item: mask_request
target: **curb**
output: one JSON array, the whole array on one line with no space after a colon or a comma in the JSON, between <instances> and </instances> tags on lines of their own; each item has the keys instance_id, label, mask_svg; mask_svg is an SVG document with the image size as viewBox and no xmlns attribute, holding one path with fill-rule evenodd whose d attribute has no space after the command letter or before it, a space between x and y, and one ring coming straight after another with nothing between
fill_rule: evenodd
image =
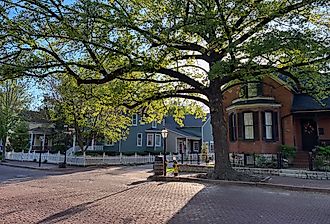
<instances>
[{"instance_id":1,"label":"curb","mask_svg":"<svg viewBox=\"0 0 330 224\"><path fill-rule=\"evenodd\" d=\"M51 168L43 167L37 167L22 165L7 163L1 162L0 165L14 167L20 168L24 168L31 169L48 171L52 169Z\"/></svg>"},{"instance_id":2,"label":"curb","mask_svg":"<svg viewBox=\"0 0 330 224\"><path fill-rule=\"evenodd\" d=\"M147 179L153 181L178 182L182 182L203 183L207 183L216 185L229 186L249 186L263 188L269 188L282 189L292 191L308 192L321 193L330 194L330 188L307 187L301 186L288 185L257 182L234 181L218 180L204 179L192 177L173 177L155 176L151 176Z\"/></svg>"}]
</instances>

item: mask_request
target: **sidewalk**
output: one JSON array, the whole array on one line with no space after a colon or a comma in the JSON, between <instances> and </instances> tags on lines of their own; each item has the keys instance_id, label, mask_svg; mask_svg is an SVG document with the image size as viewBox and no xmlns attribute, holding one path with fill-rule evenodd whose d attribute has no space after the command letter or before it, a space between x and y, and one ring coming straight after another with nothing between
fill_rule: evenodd
<instances>
[{"instance_id":1,"label":"sidewalk","mask_svg":"<svg viewBox=\"0 0 330 224\"><path fill-rule=\"evenodd\" d=\"M81 169L81 167L69 166L67 164L67 168L59 168L58 164L41 163L41 165L39 168L39 164L38 162L34 162L20 161L7 160L3 162L0 162L0 165L15 167L22 168L34 169L38 170L51 171L56 171L76 169Z\"/></svg>"}]
</instances>

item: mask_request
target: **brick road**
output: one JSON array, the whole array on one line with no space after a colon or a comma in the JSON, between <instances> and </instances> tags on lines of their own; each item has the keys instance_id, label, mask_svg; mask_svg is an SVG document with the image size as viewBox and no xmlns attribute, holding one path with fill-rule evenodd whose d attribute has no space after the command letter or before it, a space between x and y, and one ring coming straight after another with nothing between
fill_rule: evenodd
<instances>
[{"instance_id":1,"label":"brick road","mask_svg":"<svg viewBox=\"0 0 330 224\"><path fill-rule=\"evenodd\" d=\"M250 187L225 187L192 183L177 183L143 182L149 174L149 167L127 167L121 168L114 167L62 175L54 175L44 174L27 180L6 182L0 183L0 223L158 223L270 223L330 223L330 195L262 189ZM4 169L0 166L0 172Z\"/></svg>"}]
</instances>

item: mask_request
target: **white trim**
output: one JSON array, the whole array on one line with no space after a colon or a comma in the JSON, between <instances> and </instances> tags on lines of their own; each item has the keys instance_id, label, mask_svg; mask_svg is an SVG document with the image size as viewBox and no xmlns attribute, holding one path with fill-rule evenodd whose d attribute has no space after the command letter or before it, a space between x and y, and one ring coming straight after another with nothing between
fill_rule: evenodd
<instances>
[{"instance_id":1,"label":"white trim","mask_svg":"<svg viewBox=\"0 0 330 224\"><path fill-rule=\"evenodd\" d=\"M145 130L146 133L160 133L163 131L161 130Z\"/></svg>"},{"instance_id":2,"label":"white trim","mask_svg":"<svg viewBox=\"0 0 330 224\"><path fill-rule=\"evenodd\" d=\"M136 114L133 114L131 118L132 120L132 126L137 126L138 124L138 114L134 113ZM135 116L136 116L134 120L133 117ZM134 123L134 121L135 121L135 122Z\"/></svg>"},{"instance_id":3,"label":"white trim","mask_svg":"<svg viewBox=\"0 0 330 224\"><path fill-rule=\"evenodd\" d=\"M146 136L147 144L146 142L147 147L151 147L154 146L154 134L149 133L148 132ZM148 137L148 136L152 136L151 140L152 139L151 143L153 144L149 144Z\"/></svg>"},{"instance_id":4,"label":"white trim","mask_svg":"<svg viewBox=\"0 0 330 224\"><path fill-rule=\"evenodd\" d=\"M137 137L136 144L139 148L140 147L143 145L143 133L137 133ZM141 144L139 144L139 134L141 137L140 136Z\"/></svg>"},{"instance_id":5,"label":"white trim","mask_svg":"<svg viewBox=\"0 0 330 224\"><path fill-rule=\"evenodd\" d=\"M199 141L193 141L192 144L192 150L195 152L199 152L200 150L200 145ZM197 145L197 149L195 149L195 145Z\"/></svg>"},{"instance_id":6,"label":"white trim","mask_svg":"<svg viewBox=\"0 0 330 224\"><path fill-rule=\"evenodd\" d=\"M277 104L271 103L273 104L261 103L257 103L255 104L248 104L238 105L228 106L230 107L226 108L226 111L229 111L235 109L244 109L248 108L249 109L253 108L264 107L279 108L283 105L279 104Z\"/></svg>"},{"instance_id":7,"label":"white trim","mask_svg":"<svg viewBox=\"0 0 330 224\"><path fill-rule=\"evenodd\" d=\"M209 150L208 148L209 152L214 153L214 141L210 141L209 144ZM213 150L211 152L211 144L213 146Z\"/></svg>"},{"instance_id":8,"label":"white trim","mask_svg":"<svg viewBox=\"0 0 330 224\"><path fill-rule=\"evenodd\" d=\"M181 136L187 138L187 139L196 140L201 140L201 138L197 137L195 137L187 135L182 134L170 129L166 129L169 131Z\"/></svg>"},{"instance_id":9,"label":"white trim","mask_svg":"<svg viewBox=\"0 0 330 224\"><path fill-rule=\"evenodd\" d=\"M157 128L157 122L156 121L152 121L151 126L153 128Z\"/></svg>"},{"instance_id":10,"label":"white trim","mask_svg":"<svg viewBox=\"0 0 330 224\"><path fill-rule=\"evenodd\" d=\"M161 145L161 141L162 139L161 134L155 134L155 145L156 147L160 147ZM159 144L157 144L157 136L159 136Z\"/></svg>"},{"instance_id":11,"label":"white trim","mask_svg":"<svg viewBox=\"0 0 330 224\"><path fill-rule=\"evenodd\" d=\"M238 98L232 101L232 104L239 102L242 102L254 100L275 100L275 98L273 97L267 97L257 96L259 97L244 98Z\"/></svg>"}]
</instances>

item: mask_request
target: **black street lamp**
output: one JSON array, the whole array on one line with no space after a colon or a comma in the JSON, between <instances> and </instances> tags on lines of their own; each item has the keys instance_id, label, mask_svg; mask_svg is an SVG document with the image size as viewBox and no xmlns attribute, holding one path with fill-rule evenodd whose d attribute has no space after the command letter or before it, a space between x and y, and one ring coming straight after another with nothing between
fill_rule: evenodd
<instances>
[{"instance_id":1,"label":"black street lamp","mask_svg":"<svg viewBox=\"0 0 330 224\"><path fill-rule=\"evenodd\" d=\"M167 129L163 129L161 133L162 134L163 142L163 156L164 154L163 161L163 175L166 176L166 140L168 133Z\"/></svg>"},{"instance_id":2,"label":"black street lamp","mask_svg":"<svg viewBox=\"0 0 330 224\"><path fill-rule=\"evenodd\" d=\"M63 168L67 167L66 166L67 156L67 152L69 144L69 136L71 136L71 134L72 134L74 130L73 128L69 128L68 125L64 125L64 134L66 134L65 141L65 146L64 157L64 161L62 165Z\"/></svg>"}]
</instances>

